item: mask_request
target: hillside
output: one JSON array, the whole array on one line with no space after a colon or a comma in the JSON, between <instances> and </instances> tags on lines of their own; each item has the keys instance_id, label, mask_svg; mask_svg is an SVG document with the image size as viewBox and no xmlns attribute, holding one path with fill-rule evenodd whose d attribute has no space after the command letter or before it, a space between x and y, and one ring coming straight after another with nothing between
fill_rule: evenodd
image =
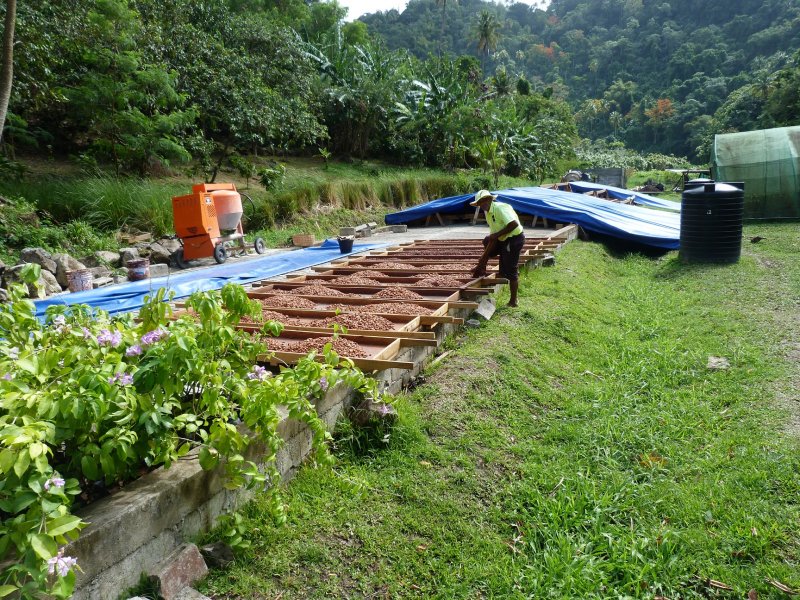
<instances>
[{"instance_id":1,"label":"hillside","mask_svg":"<svg viewBox=\"0 0 800 600\"><path fill-rule=\"evenodd\" d=\"M403 48L420 57L439 52L484 57L486 76L501 70L515 78L523 74L539 89L553 88L573 106L582 135L594 138L612 136L639 150L655 150L706 158L695 151L715 132L800 123L800 104L797 98L797 51L800 46L800 5L792 0L710 0L699 4L685 0L658 2L638 0L554 0L546 11L523 4L502 5L476 0L442 3L435 0L412 0L403 14L393 11L362 16L371 33L383 38L390 49ZM479 22L485 33L493 33L485 56L477 49Z\"/></svg>"}]
</instances>

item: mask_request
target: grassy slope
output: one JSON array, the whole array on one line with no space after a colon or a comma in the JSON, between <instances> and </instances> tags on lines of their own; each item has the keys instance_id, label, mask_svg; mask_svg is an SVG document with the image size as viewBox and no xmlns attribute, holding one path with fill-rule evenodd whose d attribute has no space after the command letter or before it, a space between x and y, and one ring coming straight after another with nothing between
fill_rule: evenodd
<instances>
[{"instance_id":1,"label":"grassy slope","mask_svg":"<svg viewBox=\"0 0 800 600\"><path fill-rule=\"evenodd\" d=\"M280 189L268 192L253 180L247 182L231 169L220 171L216 182L234 182L237 188L252 197L254 206L245 200L245 227L250 237L260 235L273 247L290 245L294 233L314 233L319 240L335 235L341 226L373 221L382 222L386 213L433 198L474 191L474 178L483 176L479 171L455 174L429 169L406 169L378 163L347 164L332 162L327 169L320 159L290 158L281 161L286 165L286 178ZM29 173L22 182L0 180L0 195L24 198L36 206L42 216L48 215L55 228L69 222L84 222L99 234L127 227L160 235L173 233L171 197L190 192L192 185L203 179L185 174L151 178L146 180L88 176L70 162L30 160ZM33 237L51 250L72 249L58 239L64 237L55 231ZM0 257L12 262L20 248L0 239ZM500 187L532 184L524 179L502 177ZM10 218L0 205L0 224ZM11 224L12 228L21 229L23 224Z\"/></svg>"},{"instance_id":2,"label":"grassy slope","mask_svg":"<svg viewBox=\"0 0 800 600\"><path fill-rule=\"evenodd\" d=\"M673 253L660 259L611 255L600 245L573 242L559 255L557 267L530 272L523 278L520 309L502 309L491 322L450 342L455 349L414 392L397 399L401 420L385 448L359 456L345 438L339 442L341 459L335 471L304 469L288 488L290 524L277 530L265 518L257 500L245 509L252 548L227 571L214 571L201 589L216 598L399 597L608 598L612 597L741 598L754 588L762 599L786 597L766 581L770 578L800 589L800 457L795 432L786 435L787 414L777 407L778 398L797 400L800 344L800 245L796 225L770 225L746 230L768 238L758 246L747 244L742 262L729 267L681 266ZM705 368L709 355L728 357L731 369L714 372ZM708 578L733 586L733 592L709 586Z\"/></svg>"}]
</instances>

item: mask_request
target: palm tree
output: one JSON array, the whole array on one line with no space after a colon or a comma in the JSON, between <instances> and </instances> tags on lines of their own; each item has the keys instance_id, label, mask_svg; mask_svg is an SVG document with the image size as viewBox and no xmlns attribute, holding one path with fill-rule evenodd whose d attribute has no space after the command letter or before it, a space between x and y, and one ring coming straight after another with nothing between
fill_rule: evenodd
<instances>
[{"instance_id":1,"label":"palm tree","mask_svg":"<svg viewBox=\"0 0 800 600\"><path fill-rule=\"evenodd\" d=\"M495 50L499 38L498 33L500 28L500 24L497 19L496 15L484 9L480 14L476 23L475 30L478 39L477 44L477 49L482 55L482 71L485 72L485 60L491 50Z\"/></svg>"},{"instance_id":2,"label":"palm tree","mask_svg":"<svg viewBox=\"0 0 800 600\"><path fill-rule=\"evenodd\" d=\"M448 0L436 0L436 5L441 6L442 12L439 43L439 55L442 56L442 50L444 39L444 33L446 13L446 8ZM458 4L458 0L452 0L453 3Z\"/></svg>"},{"instance_id":3,"label":"palm tree","mask_svg":"<svg viewBox=\"0 0 800 600\"><path fill-rule=\"evenodd\" d=\"M2 140L2 133L4 128L11 91L13 76L13 54L14 34L16 10L16 0L7 0L3 40L2 70L0 70L0 140Z\"/></svg>"}]
</instances>

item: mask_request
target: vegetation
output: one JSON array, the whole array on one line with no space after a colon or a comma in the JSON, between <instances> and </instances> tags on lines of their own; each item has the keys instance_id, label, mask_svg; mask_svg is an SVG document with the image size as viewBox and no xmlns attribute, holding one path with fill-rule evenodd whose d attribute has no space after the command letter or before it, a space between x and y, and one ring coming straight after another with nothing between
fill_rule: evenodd
<instances>
[{"instance_id":1,"label":"vegetation","mask_svg":"<svg viewBox=\"0 0 800 600\"><path fill-rule=\"evenodd\" d=\"M796 300L800 283L796 226L762 225L745 230L767 240L746 247L741 263L730 266L685 266L671 253L658 258L612 253L599 244L572 242L557 256L558 268L532 271L523 276L519 309L498 312L491 321L451 342L452 353L424 376L423 385L397 399L400 423L392 432L375 432L371 446L344 427L336 436L338 464L331 472L304 468L287 488L288 525L275 529L264 516L260 499L247 508L244 528L252 545L228 570L214 571L201 589L213 597L281 596L285 598L367 597L644 598L745 598L784 598L776 585L800 588L798 575L800 466L796 407L788 407L798 384ZM728 357L730 369L708 370L709 356Z\"/></svg>"},{"instance_id":2,"label":"vegetation","mask_svg":"<svg viewBox=\"0 0 800 600\"><path fill-rule=\"evenodd\" d=\"M440 20L439 3L433 0L412 0L401 14L394 10L361 17L373 34L384 39L389 48L406 49L421 59L440 47L445 54L478 56L485 64L485 76L502 68L514 79L524 77L540 94L551 89L555 96L569 100L582 136L595 140L620 141L637 150L682 155L699 162L707 162L709 144L715 134L800 123L797 88L800 71L800 38L796 34L800 16L800 7L791 0L707 0L701 6L686 0L647 2L640 0L552 0L545 10L521 3L507 5L471 0L450 4L447 20ZM494 35L491 53L487 54L481 41L490 19Z\"/></svg>"},{"instance_id":3,"label":"vegetation","mask_svg":"<svg viewBox=\"0 0 800 600\"><path fill-rule=\"evenodd\" d=\"M4 561L0 581L0 597L19 592L21 598L39 598L45 590L59 598L70 597L75 578L75 559L64 555L64 546L85 524L70 512L76 495L84 503L100 492L137 477L143 469L169 465L195 449L203 469L225 468L229 488L267 483L273 491L270 513L278 523L286 519L276 493L279 476L274 460L280 446L278 405L287 407L291 416L306 423L313 435L313 461L327 462L327 432L312 403L339 381L376 398L375 382L328 350L322 363L312 354L274 377L256 362L267 349L261 337L234 329L242 315L260 316L260 305L248 299L242 287L228 284L219 292L193 294L186 304L193 313L170 321L171 312L161 290L140 312L138 322L130 315L113 318L87 307L51 307L44 325L37 318L22 286L11 287L11 302L0 306L0 474L0 561ZM257 439L270 453L261 469L247 457L247 448ZM282 326L268 321L263 327L263 335L277 335ZM38 280L38 264L26 268L28 283Z\"/></svg>"},{"instance_id":4,"label":"vegetation","mask_svg":"<svg viewBox=\"0 0 800 600\"><path fill-rule=\"evenodd\" d=\"M270 166L255 172L243 156L300 154L389 159L396 164L465 169L478 164L476 145L492 140L521 159L508 166L510 175L553 175L554 160L570 156L575 129L570 111L558 99L529 93L518 107L508 86L487 95L477 61L443 58L417 59L401 51L391 51L367 36L364 24L343 24L344 10L334 3L291 0L287 2L216 0L202 3L180 0L167 6L153 0L57 0L22 5L15 21L20 52L4 141L5 155L12 158L21 150L73 155L86 166L111 164L116 175L160 173L183 164L193 164L198 176L214 182L221 168L230 165L273 186L275 177ZM481 49L487 54L496 44L497 22L488 12ZM557 140L541 151L555 132Z\"/></svg>"}]
</instances>

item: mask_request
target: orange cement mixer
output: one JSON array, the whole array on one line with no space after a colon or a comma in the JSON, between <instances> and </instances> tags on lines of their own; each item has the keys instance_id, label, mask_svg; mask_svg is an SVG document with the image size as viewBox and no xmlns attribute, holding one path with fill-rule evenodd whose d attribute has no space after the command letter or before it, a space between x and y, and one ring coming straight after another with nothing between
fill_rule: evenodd
<instances>
[{"instance_id":1,"label":"orange cement mixer","mask_svg":"<svg viewBox=\"0 0 800 600\"><path fill-rule=\"evenodd\" d=\"M248 253L241 221L243 214L242 197L233 184L203 184L193 185L191 194L172 198L175 231L180 240L182 247L173 253L172 258L175 265L180 268L186 268L188 261L213 256L217 263L223 263L228 257L228 249L226 245L236 241L242 255ZM253 246L256 253L261 254L265 252L265 243L261 237L255 239Z\"/></svg>"}]
</instances>

